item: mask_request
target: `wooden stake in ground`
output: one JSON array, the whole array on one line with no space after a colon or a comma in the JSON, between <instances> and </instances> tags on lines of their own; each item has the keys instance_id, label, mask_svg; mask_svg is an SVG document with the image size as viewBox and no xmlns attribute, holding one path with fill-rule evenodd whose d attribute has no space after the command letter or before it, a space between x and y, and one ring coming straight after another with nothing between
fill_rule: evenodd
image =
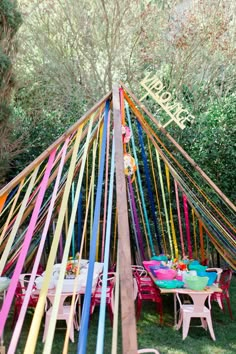
<instances>
[{"instance_id":1,"label":"wooden stake in ground","mask_svg":"<svg viewBox=\"0 0 236 354\"><path fill-rule=\"evenodd\" d=\"M122 143L121 116L120 108L119 89L118 84L113 87L113 103L114 125L115 152L116 174L116 194L117 200L118 222L119 251L120 271L121 304L121 314L122 336L123 353L128 354L137 354L137 339L136 326L135 311L133 293L133 280L131 266L130 237L129 230L128 215L127 202L126 187L124 171L123 144Z\"/></svg>"}]
</instances>

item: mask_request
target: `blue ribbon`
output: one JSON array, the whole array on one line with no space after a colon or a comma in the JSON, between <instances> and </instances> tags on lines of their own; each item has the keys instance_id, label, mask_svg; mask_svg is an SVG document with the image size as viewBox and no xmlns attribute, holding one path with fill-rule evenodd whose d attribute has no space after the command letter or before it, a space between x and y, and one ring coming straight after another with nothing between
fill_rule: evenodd
<instances>
[{"instance_id":1,"label":"blue ribbon","mask_svg":"<svg viewBox=\"0 0 236 354\"><path fill-rule=\"evenodd\" d=\"M90 309L92 289L93 274L94 270L94 266L96 254L96 247L98 231L99 224L100 218L101 200L102 194L103 180L105 161L106 143L108 120L108 116L110 107L110 103L108 100L105 107L103 136L102 141L99 172L97 186L97 191L95 203L95 207L93 224L92 231L90 246L89 260L89 264L86 289L84 299L82 314L80 331L77 349L77 354L86 354L87 339L89 319L90 315Z\"/></svg>"},{"instance_id":2,"label":"blue ribbon","mask_svg":"<svg viewBox=\"0 0 236 354\"><path fill-rule=\"evenodd\" d=\"M154 225L155 229L156 236L159 249L159 252L162 253L162 249L160 240L160 236L157 222L156 217L155 207L154 200L152 192L151 180L150 175L147 159L144 146L143 138L142 129L141 125L138 120L136 120L137 124L139 139L144 166L145 178L146 185L148 190L148 194L151 206L151 212Z\"/></svg>"}]
</instances>

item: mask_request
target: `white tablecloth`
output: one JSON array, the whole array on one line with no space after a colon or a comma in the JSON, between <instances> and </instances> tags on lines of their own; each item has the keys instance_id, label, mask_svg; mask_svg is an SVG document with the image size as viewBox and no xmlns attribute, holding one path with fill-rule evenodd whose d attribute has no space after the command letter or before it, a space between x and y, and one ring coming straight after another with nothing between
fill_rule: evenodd
<instances>
[{"instance_id":1,"label":"white tablecloth","mask_svg":"<svg viewBox=\"0 0 236 354\"><path fill-rule=\"evenodd\" d=\"M78 281L77 292L84 294L85 292L87 280L88 270L89 264L88 260L86 260L82 259L80 265L80 273L78 276ZM103 263L99 262L95 262L94 267L93 279L92 286L92 291L94 291L95 290L99 275L102 272L103 268ZM59 274L60 270L61 264L54 264L53 269L53 276L51 280L49 285L49 289L52 289L56 287ZM64 279L63 287L62 292L73 292L75 279ZM36 278L36 286L39 290L42 287L45 271L40 277Z\"/></svg>"}]
</instances>

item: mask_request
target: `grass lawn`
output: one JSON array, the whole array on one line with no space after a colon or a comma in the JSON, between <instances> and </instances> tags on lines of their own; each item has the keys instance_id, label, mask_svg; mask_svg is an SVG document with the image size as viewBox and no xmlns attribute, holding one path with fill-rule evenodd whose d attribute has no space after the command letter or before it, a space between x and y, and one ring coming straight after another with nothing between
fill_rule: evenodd
<instances>
[{"instance_id":1,"label":"grass lawn","mask_svg":"<svg viewBox=\"0 0 236 354\"><path fill-rule=\"evenodd\" d=\"M188 336L185 341L182 341L182 330L176 331L172 328L173 322L173 295L163 295L164 307L164 326L159 326L159 317L156 313L156 309L155 304L146 302L143 307L140 320L137 324L138 344L139 348L154 348L159 350L161 354L232 354L236 353L236 277L234 276L231 283L230 294L232 310L235 320L231 321L227 309L225 315L220 309L217 303L212 303L212 315L214 331L216 336L216 342L213 342L208 332L205 332L203 328L190 328ZM87 354L95 354L97 332L98 314L99 311L97 307L90 322L88 338ZM54 354L60 354L62 351L65 331L57 328L54 338L54 342L52 352ZM112 330L107 313L104 350L104 354L111 354L111 349ZM29 312L20 340L16 353L23 353L23 349L32 317ZM5 342L6 348L11 336L11 318L9 318L5 335ZM77 354L77 339L78 335L76 332L75 339L75 343L70 342L69 353ZM41 354L43 351L42 337L43 329L42 327L37 347L36 353ZM122 354L121 340L119 340L117 353Z\"/></svg>"}]
</instances>

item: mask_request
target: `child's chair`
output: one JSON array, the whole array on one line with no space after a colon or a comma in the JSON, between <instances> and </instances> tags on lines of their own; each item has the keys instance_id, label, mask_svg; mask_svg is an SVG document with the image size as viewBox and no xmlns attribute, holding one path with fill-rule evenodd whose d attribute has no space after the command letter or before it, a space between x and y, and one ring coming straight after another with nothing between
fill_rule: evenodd
<instances>
[{"instance_id":1,"label":"child's chair","mask_svg":"<svg viewBox=\"0 0 236 354\"><path fill-rule=\"evenodd\" d=\"M179 330L182 324L182 338L183 340L187 337L190 325L191 318L200 318L201 322L201 325L206 331L208 327L211 337L215 342L215 337L212 323L211 314L211 305L210 298L213 292L199 291L180 290L177 291L177 298L180 306L179 319L177 326ZM185 295L189 295L192 300L193 304L184 304L179 295L181 294ZM208 307L204 306L207 299L208 301Z\"/></svg>"},{"instance_id":2,"label":"child's chair","mask_svg":"<svg viewBox=\"0 0 236 354\"><path fill-rule=\"evenodd\" d=\"M156 303L157 305L157 311L160 315L160 322L162 325L163 319L163 307L161 294L159 288L155 285L150 277L141 275L140 274L139 272L134 272L134 274L137 284L138 291L137 300L137 309L136 314L137 320L139 320L141 312L142 306L142 302L146 300L148 300Z\"/></svg>"},{"instance_id":3,"label":"child's chair","mask_svg":"<svg viewBox=\"0 0 236 354\"><path fill-rule=\"evenodd\" d=\"M107 277L106 301L106 304L108 308L110 318L111 326L113 323L113 312L114 294L114 290L116 278L116 273L114 272L108 272ZM100 274L96 288L92 296L90 308L90 316L93 313L96 305L100 305L102 292L103 276L103 274Z\"/></svg>"},{"instance_id":4,"label":"child's chair","mask_svg":"<svg viewBox=\"0 0 236 354\"><path fill-rule=\"evenodd\" d=\"M30 273L23 273L25 274L20 274L19 281L17 285L15 294L14 311L12 325L13 328L16 323L17 319L21 310L22 305L24 300L26 291L31 275ZM30 296L28 304L28 308L35 308L37 304L38 300L38 295L34 294L36 288L35 284L34 284L31 295Z\"/></svg>"},{"instance_id":5,"label":"child's chair","mask_svg":"<svg viewBox=\"0 0 236 354\"><path fill-rule=\"evenodd\" d=\"M74 329L79 330L79 327L77 311L77 304L79 304L79 320L80 318L80 294L77 294L76 297L74 305L73 314L73 320L71 324L71 326L69 323L70 313L71 309L71 305L65 302L67 298L72 296L71 292L67 294L66 293L62 293L61 295L59 307L57 315L57 320L65 320L68 328L69 324L70 325L70 329L69 336L71 341L74 342ZM45 341L47 334L49 324L52 312L52 307L54 300L55 294L49 294L48 292L47 297L49 301L49 306L51 307L46 307L45 322L44 332L43 337L43 342Z\"/></svg>"},{"instance_id":6,"label":"child's chair","mask_svg":"<svg viewBox=\"0 0 236 354\"><path fill-rule=\"evenodd\" d=\"M220 293L216 292L212 294L211 299L218 302L220 308L224 311L224 304L223 300L225 299L228 307L229 313L232 320L233 318L230 302L229 289L232 277L232 270L230 269L225 269L221 274L219 282L219 287L221 288L222 292Z\"/></svg>"}]
</instances>

